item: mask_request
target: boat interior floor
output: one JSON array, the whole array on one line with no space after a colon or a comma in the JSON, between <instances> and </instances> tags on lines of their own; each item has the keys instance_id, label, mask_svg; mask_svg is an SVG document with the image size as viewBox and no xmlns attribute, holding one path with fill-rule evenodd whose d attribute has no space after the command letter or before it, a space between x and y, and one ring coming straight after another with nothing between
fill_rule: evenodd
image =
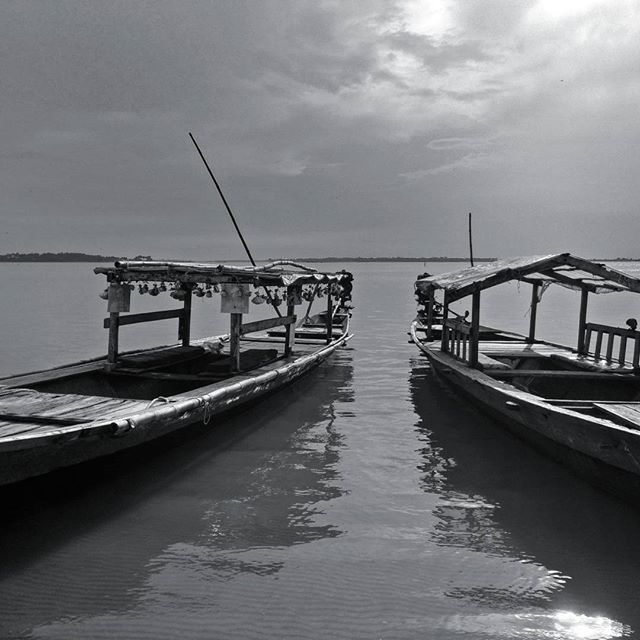
<instances>
[{"instance_id":1,"label":"boat interior floor","mask_svg":"<svg viewBox=\"0 0 640 640\"><path fill-rule=\"evenodd\" d=\"M11 379L4 379L0 385L0 439L27 433L42 433L89 422L122 417L144 410L155 398L176 395L193 396L201 394L204 386L209 392L218 385L226 385L228 379L241 379L253 376L255 369L264 372L280 367L284 358L275 348L247 349L241 353L241 371L230 374L228 355L211 353L201 347L169 347L145 353L129 354L121 360L130 370L124 367L110 371L105 370L102 363L65 367L18 378L22 386L16 386ZM292 358L313 353L318 345L298 345ZM190 369L196 373L185 373Z\"/></svg>"},{"instance_id":2,"label":"boat interior floor","mask_svg":"<svg viewBox=\"0 0 640 640\"><path fill-rule=\"evenodd\" d=\"M240 355L240 371L231 371L231 357L226 353L215 353L196 345L185 347L178 346L161 348L139 353L123 354L115 367L106 368L103 362L88 366L72 366L2 381L9 387L30 389L46 393L96 396L120 399L151 400L160 396L177 395L238 376L273 363L275 367L284 357L274 345L266 345L262 348L245 348ZM296 354L306 351L306 347L302 345L296 349Z\"/></svg>"},{"instance_id":3,"label":"boat interior floor","mask_svg":"<svg viewBox=\"0 0 640 640\"><path fill-rule=\"evenodd\" d=\"M629 363L620 364L614 361L610 362L603 358L597 359L589 355L582 356L567 347L539 342L529 343L524 340L518 341L479 341L478 368L494 379L506 382L517 388L554 401L580 401L584 406L574 405L574 409L602 412L594 403L632 403L640 400L640 372Z\"/></svg>"}]
</instances>

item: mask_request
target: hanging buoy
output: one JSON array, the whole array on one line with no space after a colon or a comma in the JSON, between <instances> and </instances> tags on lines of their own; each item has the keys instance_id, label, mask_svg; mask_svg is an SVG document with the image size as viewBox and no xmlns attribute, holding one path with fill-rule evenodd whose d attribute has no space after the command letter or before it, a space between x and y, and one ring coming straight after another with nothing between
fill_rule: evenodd
<instances>
[{"instance_id":1,"label":"hanging buoy","mask_svg":"<svg viewBox=\"0 0 640 640\"><path fill-rule=\"evenodd\" d=\"M152 288L148 291L151 296L155 296L159 295L160 291L157 285L155 283Z\"/></svg>"},{"instance_id":2,"label":"hanging buoy","mask_svg":"<svg viewBox=\"0 0 640 640\"><path fill-rule=\"evenodd\" d=\"M163 282L162 282L159 287L159 291L164 292L168 291L167 290L167 287L165 283Z\"/></svg>"},{"instance_id":3,"label":"hanging buoy","mask_svg":"<svg viewBox=\"0 0 640 640\"><path fill-rule=\"evenodd\" d=\"M257 292L251 300L252 304L262 304L265 302L265 298L261 295Z\"/></svg>"},{"instance_id":4,"label":"hanging buoy","mask_svg":"<svg viewBox=\"0 0 640 640\"><path fill-rule=\"evenodd\" d=\"M204 295L208 298L211 298L212 296L212 292L209 288Z\"/></svg>"},{"instance_id":5,"label":"hanging buoy","mask_svg":"<svg viewBox=\"0 0 640 640\"><path fill-rule=\"evenodd\" d=\"M280 306L282 303L282 297L281 299L277 292L272 298L272 301L275 306Z\"/></svg>"},{"instance_id":6,"label":"hanging buoy","mask_svg":"<svg viewBox=\"0 0 640 640\"><path fill-rule=\"evenodd\" d=\"M194 295L198 297L202 297L206 294L205 293L202 289L198 288L195 288L193 291Z\"/></svg>"},{"instance_id":7,"label":"hanging buoy","mask_svg":"<svg viewBox=\"0 0 640 640\"><path fill-rule=\"evenodd\" d=\"M106 300L108 299L108 288L101 293L99 295L100 298Z\"/></svg>"}]
</instances>

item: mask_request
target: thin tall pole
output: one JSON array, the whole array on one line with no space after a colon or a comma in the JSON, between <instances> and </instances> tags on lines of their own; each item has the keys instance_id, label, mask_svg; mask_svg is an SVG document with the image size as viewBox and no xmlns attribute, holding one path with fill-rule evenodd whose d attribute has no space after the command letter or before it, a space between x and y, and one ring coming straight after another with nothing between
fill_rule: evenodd
<instances>
[{"instance_id":1,"label":"thin tall pole","mask_svg":"<svg viewBox=\"0 0 640 640\"><path fill-rule=\"evenodd\" d=\"M470 263L473 268L474 265L473 255L472 234L472 216L471 212L469 212L468 217L468 231L469 239L470 259Z\"/></svg>"},{"instance_id":2,"label":"thin tall pole","mask_svg":"<svg viewBox=\"0 0 640 640\"><path fill-rule=\"evenodd\" d=\"M218 192L223 202L237 232L244 248L251 263L255 268L256 264L248 247L240 230L233 214L221 189L206 159L191 132L188 133L201 158Z\"/></svg>"},{"instance_id":3,"label":"thin tall pole","mask_svg":"<svg viewBox=\"0 0 640 640\"><path fill-rule=\"evenodd\" d=\"M215 177L205 157L191 132L188 133L201 158L219 194L226 208L252 266L257 266L236 221L218 182ZM282 315L277 306L276 306L269 290L266 286L263 286L269 302L273 307L279 317Z\"/></svg>"}]
</instances>

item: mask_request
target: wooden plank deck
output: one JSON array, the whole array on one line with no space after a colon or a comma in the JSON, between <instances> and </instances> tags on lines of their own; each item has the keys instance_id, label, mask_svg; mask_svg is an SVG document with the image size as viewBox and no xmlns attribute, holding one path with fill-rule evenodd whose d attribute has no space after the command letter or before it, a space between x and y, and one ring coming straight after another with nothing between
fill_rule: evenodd
<instances>
[{"instance_id":1,"label":"wooden plank deck","mask_svg":"<svg viewBox=\"0 0 640 640\"><path fill-rule=\"evenodd\" d=\"M0 385L0 439L21 434L43 432L57 428L90 422L94 420L119 418L142 411L149 405L149 401L86 395L43 392L27 388L12 388ZM181 393L181 397L192 397L200 395L204 386L209 390L256 375L255 370L231 376L212 384L205 378L197 389ZM288 358L314 353L317 349L317 345L305 344L296 344L294 354ZM260 364L259 372L268 371L283 366L286 359L279 358Z\"/></svg>"},{"instance_id":2,"label":"wooden plank deck","mask_svg":"<svg viewBox=\"0 0 640 640\"><path fill-rule=\"evenodd\" d=\"M139 411L148 405L148 401L70 394L47 393L25 388L3 389L0 393L0 438L21 433L49 430L53 427L67 426L89 422L104 417L114 418Z\"/></svg>"}]
</instances>

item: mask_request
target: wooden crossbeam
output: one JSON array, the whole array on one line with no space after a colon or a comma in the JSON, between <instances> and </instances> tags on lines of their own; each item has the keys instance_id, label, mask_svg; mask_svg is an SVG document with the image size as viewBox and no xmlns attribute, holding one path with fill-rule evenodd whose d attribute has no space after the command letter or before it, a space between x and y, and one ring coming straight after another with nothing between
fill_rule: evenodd
<instances>
[{"instance_id":1,"label":"wooden crossbeam","mask_svg":"<svg viewBox=\"0 0 640 640\"><path fill-rule=\"evenodd\" d=\"M118 318L118 326L161 320L175 318L181 318L184 313L184 309L180 308L181 309L175 309L142 313L137 314L121 315ZM110 318L105 318L103 325L105 329L109 329L111 325L111 321Z\"/></svg>"},{"instance_id":2,"label":"wooden crossbeam","mask_svg":"<svg viewBox=\"0 0 640 640\"><path fill-rule=\"evenodd\" d=\"M297 318L296 315L287 315L287 316L275 318L271 318L242 324L240 330L240 335L244 335L255 332L262 331L278 326L286 326L295 323Z\"/></svg>"},{"instance_id":3,"label":"wooden crossbeam","mask_svg":"<svg viewBox=\"0 0 640 640\"><path fill-rule=\"evenodd\" d=\"M629 382L637 385L638 381L637 377L633 375L621 373L605 373L585 371L571 371L539 370L511 369L509 370L501 370L491 371L490 375L495 378L500 378L533 377L539 378L562 379L564 378L601 381Z\"/></svg>"}]
</instances>

